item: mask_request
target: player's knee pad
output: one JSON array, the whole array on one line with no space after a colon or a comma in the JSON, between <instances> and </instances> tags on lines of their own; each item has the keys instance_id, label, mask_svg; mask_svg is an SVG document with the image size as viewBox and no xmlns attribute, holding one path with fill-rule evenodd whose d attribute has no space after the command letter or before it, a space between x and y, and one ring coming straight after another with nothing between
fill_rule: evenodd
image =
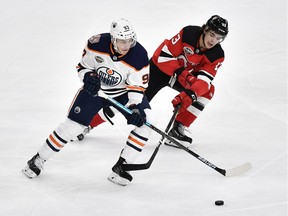
<instances>
[{"instance_id":1,"label":"player's knee pad","mask_svg":"<svg viewBox=\"0 0 288 216\"><path fill-rule=\"evenodd\" d=\"M211 84L210 88L205 94L200 97L200 98L204 98L204 99L208 100L208 103L213 97L215 92L215 88L214 85Z\"/></svg>"},{"instance_id":2,"label":"player's knee pad","mask_svg":"<svg viewBox=\"0 0 288 216\"><path fill-rule=\"evenodd\" d=\"M76 122L71 120L72 119L67 118L63 123L60 123L56 130L55 130L58 135L63 139L67 141L69 141L77 137L77 135L81 134L86 127L86 126L80 124Z\"/></svg>"},{"instance_id":3,"label":"player's knee pad","mask_svg":"<svg viewBox=\"0 0 288 216\"><path fill-rule=\"evenodd\" d=\"M212 84L208 92L201 96L197 98L197 100L194 105L193 103L192 106L195 106L193 107L197 108L202 111L204 108L210 101L213 97L214 95L215 89L213 85Z\"/></svg>"},{"instance_id":4,"label":"player's knee pad","mask_svg":"<svg viewBox=\"0 0 288 216\"><path fill-rule=\"evenodd\" d=\"M213 97L214 95L215 89L214 85L211 85L210 89L203 95L198 97L196 102L195 102L187 108L187 110L177 115L176 120L180 122L187 127L189 127L196 119L201 113L204 109L205 107L210 101Z\"/></svg>"}]
</instances>

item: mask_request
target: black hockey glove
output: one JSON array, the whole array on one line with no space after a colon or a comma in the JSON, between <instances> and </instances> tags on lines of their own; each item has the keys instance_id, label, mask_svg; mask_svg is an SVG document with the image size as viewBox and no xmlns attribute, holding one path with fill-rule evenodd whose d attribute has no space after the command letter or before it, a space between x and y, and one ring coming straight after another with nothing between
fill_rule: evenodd
<instances>
[{"instance_id":1,"label":"black hockey glove","mask_svg":"<svg viewBox=\"0 0 288 216\"><path fill-rule=\"evenodd\" d=\"M127 124L131 124L136 126L139 127L140 127L145 123L146 119L146 115L143 109L140 104L134 105L136 104L133 104L128 107L133 113L126 116L127 122Z\"/></svg>"},{"instance_id":2,"label":"black hockey glove","mask_svg":"<svg viewBox=\"0 0 288 216\"><path fill-rule=\"evenodd\" d=\"M83 90L89 94L94 95L96 95L100 88L101 82L99 78L95 72L87 72L84 76L83 83L84 81L84 85Z\"/></svg>"}]
</instances>

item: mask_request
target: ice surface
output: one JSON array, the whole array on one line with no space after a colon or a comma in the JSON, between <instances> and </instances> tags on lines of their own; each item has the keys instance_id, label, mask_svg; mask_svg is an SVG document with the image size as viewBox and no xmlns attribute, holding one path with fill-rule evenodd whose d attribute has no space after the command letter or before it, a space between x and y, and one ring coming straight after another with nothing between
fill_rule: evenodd
<instances>
[{"instance_id":1,"label":"ice surface","mask_svg":"<svg viewBox=\"0 0 288 216\"><path fill-rule=\"evenodd\" d=\"M0 45L1 49L0 120L1 135L0 156L0 215L19 216L89 216L96 215L145 216L149 215L182 216L272 216L287 216L287 0L241 0L196 1L186 0L142 0L103 1L89 0L74 1L38 0L1 0L0 15L1 36ZM114 128L110 124L102 125L91 132L84 141L71 143L62 151L45 164L45 169L39 177L31 180L21 175L21 170L56 126L65 119L67 111L76 91L81 87L75 68L81 57L82 50L87 40L91 35L109 31L110 23L115 19L124 17L130 20L136 29L139 42L145 46L150 56L159 44L166 38L170 38L186 25L201 25L213 14L219 14L229 20L230 32L228 37L223 43L226 59L215 80L216 93L214 98L196 122L190 127L194 141L192 150L222 168L229 169L246 162L251 162L253 166L252 170L240 176L226 178L182 150L162 146L150 169L132 172L134 180L128 187L121 187L106 180L123 147L130 127L126 126L123 118L116 116ZM158 127L164 130L172 112L171 100L176 93L170 89L164 89L152 102L153 109L159 114ZM160 139L158 134L154 133L138 162L146 162ZM220 199L225 201L225 206L215 206L214 201Z\"/></svg>"}]
</instances>

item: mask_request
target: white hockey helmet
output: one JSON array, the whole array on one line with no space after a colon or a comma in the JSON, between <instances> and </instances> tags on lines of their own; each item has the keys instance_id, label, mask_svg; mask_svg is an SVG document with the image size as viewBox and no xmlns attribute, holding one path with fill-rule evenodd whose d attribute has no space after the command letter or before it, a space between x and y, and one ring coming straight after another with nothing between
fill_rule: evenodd
<instances>
[{"instance_id":1,"label":"white hockey helmet","mask_svg":"<svg viewBox=\"0 0 288 216\"><path fill-rule=\"evenodd\" d=\"M132 42L131 47L133 47L136 45L137 39L136 34L130 22L127 20L123 18L122 19L113 21L111 25L110 32L112 44L113 44L115 49L117 50L116 42L116 38L117 39L125 40L132 39Z\"/></svg>"}]
</instances>

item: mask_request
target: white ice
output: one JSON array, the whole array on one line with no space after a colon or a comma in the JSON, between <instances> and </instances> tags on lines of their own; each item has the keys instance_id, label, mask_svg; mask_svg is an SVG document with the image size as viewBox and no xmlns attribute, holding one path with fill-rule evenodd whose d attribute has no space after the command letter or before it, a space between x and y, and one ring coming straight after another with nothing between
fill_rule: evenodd
<instances>
[{"instance_id":1,"label":"white ice","mask_svg":"<svg viewBox=\"0 0 288 216\"><path fill-rule=\"evenodd\" d=\"M89 216L96 215L145 216L149 215L182 216L283 216L287 215L287 0L220 0L216 1L202 0L193 1L189 0L138 0L107 1L85 0L78 1L60 0L1 0L0 15L0 62L1 83L0 88L0 123L1 133L0 156L0 216ZM39 177L31 180L22 175L21 170L58 124L64 120L70 104L76 92L81 85L75 67L81 58L82 50L88 38L95 34L109 31L110 22L121 17L129 19L136 29L139 42L145 46L150 55L165 38L170 38L186 25L201 25L213 14L219 14L229 20L230 32L228 37L223 43L226 59L215 80L216 93L214 98L194 124L190 127L194 141L191 149L206 159L222 168L232 168L244 162L252 162L253 169L241 176L226 178L184 151L163 146L149 170L132 172L134 179L132 183L126 187L116 186L106 179L118 157L131 127L126 126L124 118L119 116L114 119L115 126L101 125L90 133L83 142L70 143L58 154L45 164L45 169ZM170 89L164 89L152 102L152 106L159 116L158 127L164 130L172 112L171 100L176 93ZM145 163L160 139L159 134L153 133L148 145L136 162ZM225 201L225 206L215 206L214 201L220 199Z\"/></svg>"}]
</instances>

